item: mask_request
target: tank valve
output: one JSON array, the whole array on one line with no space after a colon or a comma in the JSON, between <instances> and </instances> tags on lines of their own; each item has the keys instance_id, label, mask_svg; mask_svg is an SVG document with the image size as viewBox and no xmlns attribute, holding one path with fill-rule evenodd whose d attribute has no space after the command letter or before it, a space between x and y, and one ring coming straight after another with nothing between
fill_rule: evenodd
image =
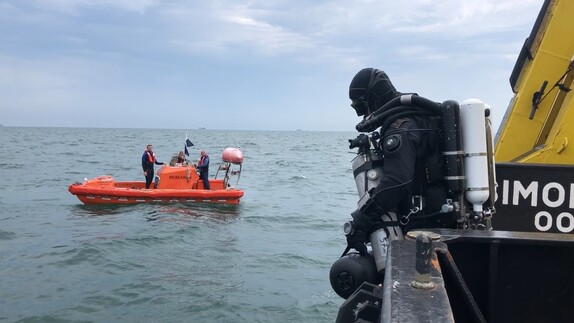
<instances>
[{"instance_id":1,"label":"tank valve","mask_svg":"<svg viewBox=\"0 0 574 323\"><path fill-rule=\"evenodd\" d=\"M454 206L451 204L443 204L441 209L441 213L449 213L454 211Z\"/></svg>"},{"instance_id":2,"label":"tank valve","mask_svg":"<svg viewBox=\"0 0 574 323\"><path fill-rule=\"evenodd\" d=\"M483 218L483 212L481 212L473 211L472 216L472 220L476 223L481 222Z\"/></svg>"}]
</instances>

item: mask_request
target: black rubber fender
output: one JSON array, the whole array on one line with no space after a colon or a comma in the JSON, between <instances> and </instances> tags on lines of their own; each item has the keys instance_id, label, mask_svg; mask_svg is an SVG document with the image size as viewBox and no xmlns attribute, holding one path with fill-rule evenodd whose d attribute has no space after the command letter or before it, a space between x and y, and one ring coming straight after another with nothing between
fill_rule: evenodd
<instances>
[{"instance_id":1,"label":"black rubber fender","mask_svg":"<svg viewBox=\"0 0 574 323\"><path fill-rule=\"evenodd\" d=\"M363 256L356 252L351 252L335 261L331 267L329 276L331 285L334 291L341 297L345 299L352 295L355 290L361 286L365 281L374 284L378 284L380 279L376 267L375 262L373 257L369 255Z\"/></svg>"}]
</instances>

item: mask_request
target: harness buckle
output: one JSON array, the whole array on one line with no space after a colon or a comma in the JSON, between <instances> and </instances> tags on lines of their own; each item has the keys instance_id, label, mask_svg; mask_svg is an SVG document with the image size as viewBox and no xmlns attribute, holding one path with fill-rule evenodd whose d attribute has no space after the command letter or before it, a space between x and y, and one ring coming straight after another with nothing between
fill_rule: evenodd
<instances>
[{"instance_id":1,"label":"harness buckle","mask_svg":"<svg viewBox=\"0 0 574 323\"><path fill-rule=\"evenodd\" d=\"M407 225L410 220L410 216L419 212L423 210L423 199L421 195L413 195L411 199L411 204L412 202L413 207L409 212L407 215L403 216L400 218L400 223L403 225Z\"/></svg>"},{"instance_id":2,"label":"harness buckle","mask_svg":"<svg viewBox=\"0 0 574 323\"><path fill-rule=\"evenodd\" d=\"M406 216L402 216L400 220L400 222L402 225L406 225L410 221L410 217L411 215L419 212L420 210L418 206L414 206Z\"/></svg>"},{"instance_id":3,"label":"harness buckle","mask_svg":"<svg viewBox=\"0 0 574 323\"><path fill-rule=\"evenodd\" d=\"M423 197L420 195L413 195L411 199L411 202L413 206L413 208L417 208L419 210L416 212L423 210Z\"/></svg>"}]
</instances>

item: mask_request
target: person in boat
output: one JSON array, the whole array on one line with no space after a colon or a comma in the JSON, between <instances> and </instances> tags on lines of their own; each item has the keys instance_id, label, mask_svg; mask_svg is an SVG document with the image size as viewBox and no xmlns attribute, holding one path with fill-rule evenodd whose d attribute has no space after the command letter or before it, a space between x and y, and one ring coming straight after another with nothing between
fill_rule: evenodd
<instances>
[{"instance_id":1,"label":"person in boat","mask_svg":"<svg viewBox=\"0 0 574 323\"><path fill-rule=\"evenodd\" d=\"M371 233L382 228L388 232L399 229L403 233L415 228L428 227L445 227L456 228L456 222L451 213L435 217L424 217L412 198L421 196L428 185L426 177L428 176L428 161L442 153L440 146L437 146L438 136L434 124L427 115L412 113L393 117L389 112L389 120L384 129L379 129L375 136L366 140L367 148L371 139L382 156L382 176L379 184L368 192L368 198L365 203L351 214L354 228L347 236L348 249L352 248L358 251L365 251L365 245ZM352 102L351 106L358 116L362 116L366 119L373 113L390 101L402 95L394 86L385 72L372 68L365 68L358 72L351 81L349 89L349 97ZM441 195L431 198L427 196L426 200L442 200ZM431 213L436 206L426 205L425 209ZM367 138L363 133L355 140ZM437 195L441 194L441 189L437 189ZM387 111L378 111L379 115ZM349 141L353 146L353 140Z\"/></svg>"},{"instance_id":2,"label":"person in boat","mask_svg":"<svg viewBox=\"0 0 574 323\"><path fill-rule=\"evenodd\" d=\"M177 158L177 163L181 164L185 164L186 162L185 156L183 151L180 151Z\"/></svg>"},{"instance_id":3,"label":"person in boat","mask_svg":"<svg viewBox=\"0 0 574 323\"><path fill-rule=\"evenodd\" d=\"M146 189L149 189L153 180L154 176L154 165L164 165L164 162L158 162L155 155L153 151L153 146L150 144L148 144L142 156L142 165L143 171L146 181L146 186L145 184Z\"/></svg>"},{"instance_id":4,"label":"person in boat","mask_svg":"<svg viewBox=\"0 0 574 323\"><path fill-rule=\"evenodd\" d=\"M203 181L204 189L208 190L210 189L209 178L208 180L209 174L209 157L205 151L206 150L202 150L200 158L196 166L200 173L200 177L202 181Z\"/></svg>"}]
</instances>

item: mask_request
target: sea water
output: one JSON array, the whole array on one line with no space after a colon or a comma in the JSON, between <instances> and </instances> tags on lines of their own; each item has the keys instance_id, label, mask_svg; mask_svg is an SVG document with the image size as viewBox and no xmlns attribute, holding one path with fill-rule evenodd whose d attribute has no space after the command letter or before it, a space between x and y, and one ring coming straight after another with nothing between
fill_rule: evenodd
<instances>
[{"instance_id":1,"label":"sea water","mask_svg":"<svg viewBox=\"0 0 574 323\"><path fill-rule=\"evenodd\" d=\"M186 130L1 127L0 144L3 155L0 164L0 322L334 322L342 299L331 290L328 277L330 266L341 254L346 244L341 228L356 206L357 195L350 162L355 155L348 148L348 139L357 136L352 132L190 130L186 133L195 146L190 148L190 160L197 161L201 150L206 150L211 159L210 176L214 176L225 147L240 147L245 157L239 185L246 192L239 205L189 204L144 204L125 206L86 206L66 190L70 184L101 175L111 175L118 181L144 180L140 158L147 144L153 144L158 161L167 162L184 147Z\"/></svg>"}]
</instances>

